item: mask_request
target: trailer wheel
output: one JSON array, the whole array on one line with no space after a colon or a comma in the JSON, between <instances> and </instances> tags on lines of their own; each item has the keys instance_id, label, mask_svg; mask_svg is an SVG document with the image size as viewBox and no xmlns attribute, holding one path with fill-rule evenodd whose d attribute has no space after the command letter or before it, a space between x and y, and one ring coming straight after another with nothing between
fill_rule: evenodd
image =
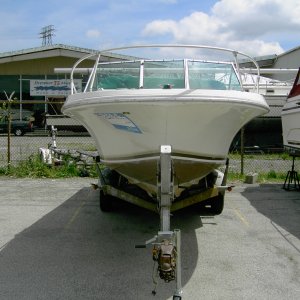
<instances>
[{"instance_id":1,"label":"trailer wheel","mask_svg":"<svg viewBox=\"0 0 300 300\"><path fill-rule=\"evenodd\" d=\"M219 194L218 196L211 198L213 199L208 200L207 205L208 203L211 207L210 210L214 215L218 215L222 213L224 206L224 196L223 194Z\"/></svg>"},{"instance_id":2,"label":"trailer wheel","mask_svg":"<svg viewBox=\"0 0 300 300\"><path fill-rule=\"evenodd\" d=\"M105 195L103 191L104 190L100 190L99 197L99 206L100 210L104 212L108 212L112 210L112 197L109 195Z\"/></svg>"}]
</instances>

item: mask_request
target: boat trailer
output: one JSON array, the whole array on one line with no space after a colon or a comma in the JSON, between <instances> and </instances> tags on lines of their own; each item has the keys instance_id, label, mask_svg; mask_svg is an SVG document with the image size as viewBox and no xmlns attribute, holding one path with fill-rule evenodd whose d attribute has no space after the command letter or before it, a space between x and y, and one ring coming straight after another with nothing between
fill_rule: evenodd
<instances>
[{"instance_id":1,"label":"boat trailer","mask_svg":"<svg viewBox=\"0 0 300 300\"><path fill-rule=\"evenodd\" d=\"M227 159L225 171L222 177L217 179L213 186L208 184L206 188L200 191L196 190L184 197L175 200L174 193L174 172L172 164L171 151L171 145L162 145L160 148L160 156L157 166L157 199L153 199L145 197L145 193L141 193L141 189L136 193L127 190L120 185L110 182L101 167L101 161L98 154L78 151L80 155L88 156L92 157L96 164L99 176L99 184L92 184L92 188L100 190L99 203L100 209L105 212L112 211L112 198L114 197L143 208L160 214L160 231L152 238L146 241L142 244L135 245L135 248L145 248L149 245L153 245L152 252L152 257L157 266L157 273L161 279L167 283L176 280L176 288L173 296L173 300L182 300L181 265L181 233L179 229L171 230L170 222L171 212L199 203L204 203L208 201L211 206L211 212L214 214L220 214L223 209L225 190L231 191L232 187L226 185L229 164L229 160ZM52 127L52 140L48 148L40 148L39 151L43 162L49 164L53 164L56 158L66 154L70 155L69 151L65 149L58 149L56 141L56 128ZM157 282L153 272L153 281L155 286L151 294L156 295ZM122 179L121 175L116 172L115 173Z\"/></svg>"},{"instance_id":2,"label":"boat trailer","mask_svg":"<svg viewBox=\"0 0 300 300\"><path fill-rule=\"evenodd\" d=\"M160 146L160 157L157 168L157 202L149 201L140 195L134 194L109 183L100 167L100 164L97 164L99 175L99 185L92 185L95 189L100 188L100 194L99 202L101 211L110 211L112 207L111 197L115 197L141 207L160 214L160 231L152 238L148 240L143 244L135 245L135 248L145 248L149 245L152 245L152 257L157 266L157 272L160 278L166 282L170 282L176 280L176 289L173 296L173 300L178 300L182 299L181 264L181 233L179 229L171 230L170 223L171 212L211 199L212 209L214 204L215 214L219 214L223 210L224 196L226 190L230 191L232 187L226 185L226 181L228 169L228 160L227 160L225 172L220 185L214 185L199 193L192 194L183 199L174 202L174 184L173 180L174 176L173 171L171 153L171 146L167 145ZM155 279L153 273L153 281L155 286L151 294L156 295L157 282Z\"/></svg>"}]
</instances>

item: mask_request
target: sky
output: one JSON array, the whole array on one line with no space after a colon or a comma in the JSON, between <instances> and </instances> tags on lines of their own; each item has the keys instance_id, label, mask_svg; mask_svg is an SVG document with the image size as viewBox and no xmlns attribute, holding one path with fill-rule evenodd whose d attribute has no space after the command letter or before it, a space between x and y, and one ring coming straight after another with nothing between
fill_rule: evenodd
<instances>
[{"instance_id":1,"label":"sky","mask_svg":"<svg viewBox=\"0 0 300 300\"><path fill-rule=\"evenodd\" d=\"M294 0L49 0L45 1L35 0L0 0L1 7L0 14L1 21L0 28L0 53L42 46L42 40L39 34L44 26L53 25L55 30L52 39L52 44L62 44L79 47L100 50L127 45L167 43L178 44L196 44L216 46L235 49L254 56L258 56L282 53L296 47L300 46L300 0Z\"/></svg>"}]
</instances>

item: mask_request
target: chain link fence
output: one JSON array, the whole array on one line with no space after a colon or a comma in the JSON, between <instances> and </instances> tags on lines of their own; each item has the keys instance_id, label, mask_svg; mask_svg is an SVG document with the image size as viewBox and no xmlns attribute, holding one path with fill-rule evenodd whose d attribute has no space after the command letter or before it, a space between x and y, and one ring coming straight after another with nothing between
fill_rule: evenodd
<instances>
[{"instance_id":1,"label":"chain link fence","mask_svg":"<svg viewBox=\"0 0 300 300\"><path fill-rule=\"evenodd\" d=\"M0 135L0 167L4 167L9 163L8 159L10 156L10 162L12 165L16 165L20 162L26 160L31 156L39 154L39 148L48 148L49 144L51 144L52 139L49 134L45 131L38 130L40 132L28 133L23 136L11 136L10 141L10 153L8 153L8 138L7 134ZM96 151L96 147L93 139L89 136L72 135L66 132L59 132L56 139L57 148L62 149L70 150L89 151Z\"/></svg>"},{"instance_id":2,"label":"chain link fence","mask_svg":"<svg viewBox=\"0 0 300 300\"><path fill-rule=\"evenodd\" d=\"M262 154L244 155L244 157L239 156L229 153L229 172L237 174L251 174L255 173L260 174L270 174L274 173L281 174L286 174L292 167L292 157L288 153L274 154ZM295 160L295 170L300 170L300 161L297 157Z\"/></svg>"},{"instance_id":3,"label":"chain link fence","mask_svg":"<svg viewBox=\"0 0 300 300\"><path fill-rule=\"evenodd\" d=\"M51 131L52 125L57 129L56 136L56 142L57 148L70 151L74 150L90 152L95 152L96 148L95 143L84 127L74 120L61 115L50 115L45 111L59 112L63 102L58 100L54 102L37 100L38 101L26 101L22 103L13 100L9 101L2 100L0 103L0 167L5 167L9 165L15 165L32 157L40 154L39 148L48 149L52 144L52 136Z\"/></svg>"},{"instance_id":4,"label":"chain link fence","mask_svg":"<svg viewBox=\"0 0 300 300\"><path fill-rule=\"evenodd\" d=\"M7 123L1 121L2 131L0 131L0 167L6 167L10 160L10 164L15 165L22 161L29 159L30 156L39 154L39 148L48 148L52 141L50 130L52 125L58 129L56 138L57 148L70 150L89 151L96 151L96 145L94 140L82 126L71 119L60 116L50 116L44 115L44 119L40 119L38 124L32 119L32 115L28 115L25 108L23 114L22 121L27 122L33 122L34 126L34 131L22 132L18 137L19 132L15 130L19 120L19 110L13 114L11 128L11 135L7 134ZM238 135L232 144L231 151L229 155L229 172L237 174L246 174L251 173L266 174L270 172L285 174L292 168L292 157L279 146L276 141L281 141L280 130L274 130L274 126L281 126L281 124L275 124L270 132L262 132L258 135L252 133L257 129L251 128L260 125L253 125L246 127L242 134ZM266 135L270 141L270 145L263 147L259 147L260 139L266 139ZM295 158L295 170L300 170L300 158ZM278 114L279 107L275 106L272 113ZM245 144L242 150L241 143ZM260 121L265 123L265 120Z\"/></svg>"}]
</instances>

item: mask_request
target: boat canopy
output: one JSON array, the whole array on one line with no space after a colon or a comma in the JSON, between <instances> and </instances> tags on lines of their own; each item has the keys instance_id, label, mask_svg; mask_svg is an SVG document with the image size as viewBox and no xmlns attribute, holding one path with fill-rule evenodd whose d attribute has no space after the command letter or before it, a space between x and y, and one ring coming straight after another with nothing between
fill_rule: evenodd
<instances>
[{"instance_id":1,"label":"boat canopy","mask_svg":"<svg viewBox=\"0 0 300 300\"><path fill-rule=\"evenodd\" d=\"M94 79L92 90L107 89L172 89L202 89L225 90L241 90L241 85L232 63L222 62L213 62L197 60L183 59L179 60L142 60L102 63L98 64Z\"/></svg>"}]
</instances>

